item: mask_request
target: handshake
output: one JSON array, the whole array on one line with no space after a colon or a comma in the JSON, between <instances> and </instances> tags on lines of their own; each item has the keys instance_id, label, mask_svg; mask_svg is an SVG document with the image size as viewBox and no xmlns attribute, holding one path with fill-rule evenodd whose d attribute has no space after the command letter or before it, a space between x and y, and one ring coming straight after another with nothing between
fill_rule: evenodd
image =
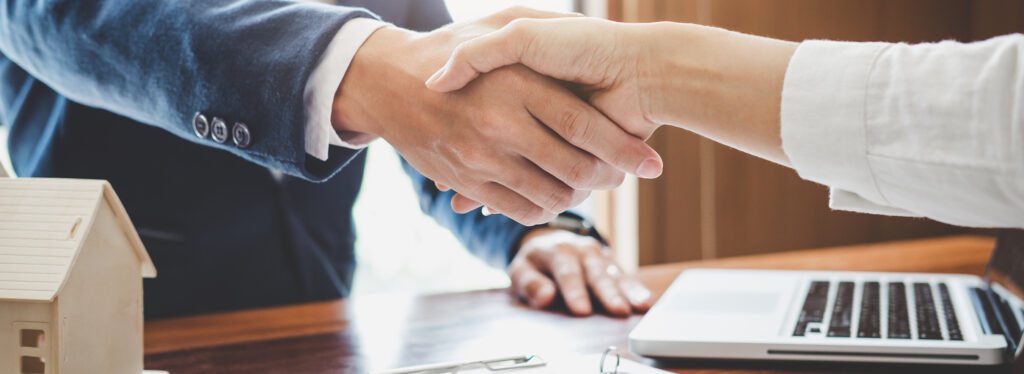
<instances>
[{"instance_id":1,"label":"handshake","mask_svg":"<svg viewBox=\"0 0 1024 374\"><path fill-rule=\"evenodd\" d=\"M336 94L331 121L338 132L377 135L387 140L410 164L444 190L453 189L452 209L463 214L484 205L486 212L501 213L525 225L541 224L583 201L592 190L616 188L628 173L646 179L660 176L664 161L645 142L661 124L674 124L734 146L749 146L750 151L781 163L787 163L778 138L778 115L782 78L793 48L763 50L757 66L750 66L732 52L776 41L701 26L677 24L624 24L578 16L516 7L470 23L454 24L426 34L390 27L379 29L361 46ZM758 136L767 137L768 145L757 143Z\"/></svg>"}]
</instances>

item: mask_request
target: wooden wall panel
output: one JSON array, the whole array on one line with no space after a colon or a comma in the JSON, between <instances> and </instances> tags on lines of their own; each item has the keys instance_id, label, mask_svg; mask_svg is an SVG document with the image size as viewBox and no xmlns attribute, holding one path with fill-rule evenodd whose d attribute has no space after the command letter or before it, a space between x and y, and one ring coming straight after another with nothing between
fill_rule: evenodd
<instances>
[{"instance_id":1,"label":"wooden wall panel","mask_svg":"<svg viewBox=\"0 0 1024 374\"><path fill-rule=\"evenodd\" d=\"M801 179L791 170L714 143L682 130L665 127L650 141L666 160L666 173L656 181L641 180L639 191L640 232L639 253L640 264L645 264L887 240L958 233L962 229L922 219L895 218L832 211L827 208L827 188ZM1024 1L944 0L868 0L846 1L811 0L611 0L609 14L614 19L631 22L643 22L663 20L700 23L744 32L796 41L815 38L858 41L891 41L920 42L952 39L967 41L1024 30Z\"/></svg>"}]
</instances>

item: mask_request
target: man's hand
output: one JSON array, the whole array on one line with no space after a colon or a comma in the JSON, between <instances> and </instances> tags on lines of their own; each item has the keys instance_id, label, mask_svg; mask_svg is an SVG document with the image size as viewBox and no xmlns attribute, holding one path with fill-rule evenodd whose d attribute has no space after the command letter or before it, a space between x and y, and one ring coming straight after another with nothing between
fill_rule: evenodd
<instances>
[{"instance_id":1,"label":"man's hand","mask_svg":"<svg viewBox=\"0 0 1024 374\"><path fill-rule=\"evenodd\" d=\"M652 305L651 292L637 280L622 271L610 257L605 247L595 239L562 230L539 228L528 233L523 239L521 247L508 269L512 285L512 290L533 308L545 308L551 305L559 293L569 310L576 315L589 315L595 310L590 300L595 299L606 312L613 315L624 316L634 312L646 312Z\"/></svg>"},{"instance_id":2,"label":"man's hand","mask_svg":"<svg viewBox=\"0 0 1024 374\"><path fill-rule=\"evenodd\" d=\"M592 190L614 188L623 181L623 171L646 177L656 177L661 173L662 162L658 154L640 139L630 135L558 82L520 66L505 67L484 75L459 92L440 94L427 89L422 83L443 64L458 43L499 28L518 17L563 17L567 15L516 8L467 24L451 25L430 33L420 34L392 27L381 28L370 37L355 56L336 96L331 120L336 129L379 135L385 139L419 171L439 184L451 187L467 198L453 199L452 206L458 213L476 208L476 200L523 224L532 225L552 220L556 214L580 203Z\"/></svg>"}]
</instances>

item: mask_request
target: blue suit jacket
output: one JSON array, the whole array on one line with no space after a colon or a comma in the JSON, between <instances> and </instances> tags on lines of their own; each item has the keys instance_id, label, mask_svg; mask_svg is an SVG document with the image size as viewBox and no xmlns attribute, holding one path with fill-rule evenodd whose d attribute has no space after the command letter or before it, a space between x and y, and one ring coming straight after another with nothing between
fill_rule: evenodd
<instances>
[{"instance_id":1,"label":"blue suit jacket","mask_svg":"<svg viewBox=\"0 0 1024 374\"><path fill-rule=\"evenodd\" d=\"M365 153L333 146L325 163L305 154L303 89L321 54L343 24L354 17L377 17L407 28L426 31L450 22L442 0L364 0L336 6L273 0L36 0L0 0L0 122L10 126L9 147L18 175L109 179L122 199L159 271L159 278L145 281L145 311L148 318L345 297L351 286L354 265L352 207L361 186ZM457 234L470 250L493 265L504 266L525 228L503 217L453 213L449 207L450 193L441 193L425 178L407 165L424 210ZM245 149L194 135L191 119L197 111L248 124L253 144ZM274 178L268 169L284 171L285 178ZM397 236L404 228L392 227Z\"/></svg>"}]
</instances>

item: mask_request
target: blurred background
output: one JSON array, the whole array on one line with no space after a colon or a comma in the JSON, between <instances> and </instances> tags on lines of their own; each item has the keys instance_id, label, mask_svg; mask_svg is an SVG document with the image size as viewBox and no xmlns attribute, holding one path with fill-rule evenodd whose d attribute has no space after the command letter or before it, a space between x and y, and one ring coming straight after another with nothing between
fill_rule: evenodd
<instances>
[{"instance_id":1,"label":"blurred background","mask_svg":"<svg viewBox=\"0 0 1024 374\"><path fill-rule=\"evenodd\" d=\"M620 262L628 269L643 265L830 246L975 232L922 219L894 218L830 211L827 206L827 188L801 180L794 172L673 128L663 128L649 141L667 161L664 176L654 181L629 180L615 191L596 194L579 209L592 217L613 243ZM926 42L948 39L971 41L1024 30L1024 1L1012 0L488 0L446 0L455 22L475 19L515 5L565 12L575 11L625 22L671 21L698 23L794 41L815 38L861 41ZM353 293L436 292L501 287L509 283L502 269L491 269L467 253L454 237L419 210L417 199L392 147L380 140L370 146L366 179L355 210L358 234L357 253L359 264ZM0 161L7 162L4 127L0 127Z\"/></svg>"}]
</instances>

